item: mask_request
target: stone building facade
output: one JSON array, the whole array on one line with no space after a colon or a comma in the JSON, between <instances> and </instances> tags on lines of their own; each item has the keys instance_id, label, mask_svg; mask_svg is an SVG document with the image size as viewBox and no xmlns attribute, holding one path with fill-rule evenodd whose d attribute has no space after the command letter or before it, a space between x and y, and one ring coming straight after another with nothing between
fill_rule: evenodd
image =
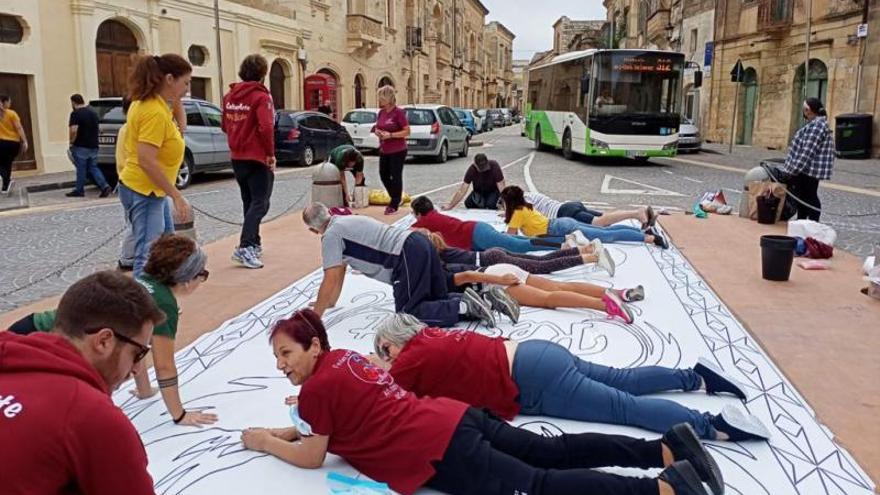
<instances>
[{"instance_id":1,"label":"stone building facade","mask_svg":"<svg viewBox=\"0 0 880 495\"><path fill-rule=\"evenodd\" d=\"M496 69L490 74L485 18L489 11L477 0L219 0L219 52L215 35L213 0L0 0L0 93L10 94L33 145L27 156L15 163L16 175L67 171L71 166L66 156L69 95L79 93L88 99L123 95L133 54L176 53L188 58L194 66L192 96L219 103L225 87L235 81L239 61L250 53L262 53L272 65L266 83L278 108L313 108L328 102L338 118L350 108L376 106L376 88L387 83L397 87L399 103L430 102L476 107L495 106L495 94L489 95L490 80L501 79ZM495 28L507 42L496 67L510 65L512 32ZM323 93L305 82L320 81Z\"/></svg>"},{"instance_id":2,"label":"stone building facade","mask_svg":"<svg viewBox=\"0 0 880 495\"><path fill-rule=\"evenodd\" d=\"M515 35L502 24L495 20L485 25L484 30L485 49L488 62L486 67L487 89L487 104L492 107L513 107L515 102L515 95L513 89L513 81L514 77L512 65L513 42Z\"/></svg>"}]
</instances>

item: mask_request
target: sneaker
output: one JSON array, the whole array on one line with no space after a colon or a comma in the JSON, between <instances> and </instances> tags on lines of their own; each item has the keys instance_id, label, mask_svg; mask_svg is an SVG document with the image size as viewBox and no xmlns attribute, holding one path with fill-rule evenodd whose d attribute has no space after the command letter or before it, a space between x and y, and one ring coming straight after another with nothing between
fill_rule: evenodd
<instances>
[{"instance_id":1,"label":"sneaker","mask_svg":"<svg viewBox=\"0 0 880 495\"><path fill-rule=\"evenodd\" d=\"M106 198L110 196L113 191L112 187L107 186L103 189L102 189L99 195L99 198Z\"/></svg>"},{"instance_id":2,"label":"sneaker","mask_svg":"<svg viewBox=\"0 0 880 495\"><path fill-rule=\"evenodd\" d=\"M639 285L635 288L623 289L619 289L617 293L620 298L625 302L635 302L644 300L645 294L643 285Z\"/></svg>"},{"instance_id":3,"label":"sneaker","mask_svg":"<svg viewBox=\"0 0 880 495\"><path fill-rule=\"evenodd\" d=\"M709 495L703 486L699 476L693 466L687 460L676 461L661 472L658 478L671 486L676 495Z\"/></svg>"},{"instance_id":4,"label":"sneaker","mask_svg":"<svg viewBox=\"0 0 880 495\"><path fill-rule=\"evenodd\" d=\"M393 215L397 213L398 212L398 208L393 208L389 206L388 208L387 206L384 212L384 215Z\"/></svg>"},{"instance_id":5,"label":"sneaker","mask_svg":"<svg viewBox=\"0 0 880 495\"><path fill-rule=\"evenodd\" d=\"M245 247L243 248L239 248L234 251L232 256L232 260L248 268L253 269L261 268L265 265L256 256L252 247Z\"/></svg>"},{"instance_id":6,"label":"sneaker","mask_svg":"<svg viewBox=\"0 0 880 495\"><path fill-rule=\"evenodd\" d=\"M625 323L630 324L634 322L634 315L624 302L619 297L614 291L609 289L605 293L602 298L602 300L605 304L605 310L608 316L608 319L612 319L615 317L620 317Z\"/></svg>"},{"instance_id":7,"label":"sneaker","mask_svg":"<svg viewBox=\"0 0 880 495\"><path fill-rule=\"evenodd\" d=\"M121 272L129 272L133 271L133 265L130 265L126 263L124 263L120 260L118 260L117 263L117 270Z\"/></svg>"},{"instance_id":8,"label":"sneaker","mask_svg":"<svg viewBox=\"0 0 880 495\"><path fill-rule=\"evenodd\" d=\"M254 253L257 258L261 260L262 260L263 254L263 250L262 246L256 245L258 246L253 246Z\"/></svg>"},{"instance_id":9,"label":"sneaker","mask_svg":"<svg viewBox=\"0 0 880 495\"><path fill-rule=\"evenodd\" d=\"M657 231L654 227L649 227L645 232L646 235L650 235L654 237L654 245L655 245L664 249L668 249L669 245L668 241L661 235Z\"/></svg>"},{"instance_id":10,"label":"sneaker","mask_svg":"<svg viewBox=\"0 0 880 495\"><path fill-rule=\"evenodd\" d=\"M462 295L462 300L465 304L467 309L464 316L482 321L489 327L495 327L496 323L490 307L472 288L467 288Z\"/></svg>"},{"instance_id":11,"label":"sneaker","mask_svg":"<svg viewBox=\"0 0 880 495\"><path fill-rule=\"evenodd\" d=\"M590 245L590 241L580 230L576 230L567 235L566 237L570 236L574 239L578 246L586 246Z\"/></svg>"},{"instance_id":12,"label":"sneaker","mask_svg":"<svg viewBox=\"0 0 880 495\"><path fill-rule=\"evenodd\" d=\"M75 191L71 191L67 193L64 195L67 197L83 197L85 196L84 193Z\"/></svg>"},{"instance_id":13,"label":"sneaker","mask_svg":"<svg viewBox=\"0 0 880 495\"><path fill-rule=\"evenodd\" d=\"M11 193L15 182L14 179L10 179L5 189L0 189L0 195L7 196Z\"/></svg>"},{"instance_id":14,"label":"sneaker","mask_svg":"<svg viewBox=\"0 0 880 495\"><path fill-rule=\"evenodd\" d=\"M753 415L744 413L739 408L728 405L722 409L721 413L710 418L710 423L716 431L726 434L729 441L764 440L769 439L771 435L760 419Z\"/></svg>"},{"instance_id":15,"label":"sneaker","mask_svg":"<svg viewBox=\"0 0 880 495\"><path fill-rule=\"evenodd\" d=\"M616 268L616 264L610 254L606 248L602 248L602 249L598 251L598 258L597 265L609 274L610 277L614 277Z\"/></svg>"},{"instance_id":16,"label":"sneaker","mask_svg":"<svg viewBox=\"0 0 880 495\"><path fill-rule=\"evenodd\" d=\"M694 366L693 371L702 377L706 390L707 394L713 395L726 392L731 394L744 401L748 399L745 391L745 387L734 379L727 375L719 368L715 364L700 356L696 365Z\"/></svg>"},{"instance_id":17,"label":"sneaker","mask_svg":"<svg viewBox=\"0 0 880 495\"><path fill-rule=\"evenodd\" d=\"M574 239L568 237L570 236L568 235L565 236L565 241L562 243L561 248L564 249L568 249L575 248L579 247Z\"/></svg>"},{"instance_id":18,"label":"sneaker","mask_svg":"<svg viewBox=\"0 0 880 495\"><path fill-rule=\"evenodd\" d=\"M702 481L708 484L714 495L722 495L724 491L724 485L722 473L717 463L700 441L690 424L682 423L674 426L664 434L661 440L672 452L675 461L688 461Z\"/></svg>"},{"instance_id":19,"label":"sneaker","mask_svg":"<svg viewBox=\"0 0 880 495\"><path fill-rule=\"evenodd\" d=\"M514 300L506 290L500 287L494 286L485 292L484 299L488 302L492 309L508 317L512 323L517 324L520 314L520 306L518 302Z\"/></svg>"},{"instance_id":20,"label":"sneaker","mask_svg":"<svg viewBox=\"0 0 880 495\"><path fill-rule=\"evenodd\" d=\"M601 240L597 238L595 238L588 243L592 247L592 251L594 254L598 254L603 249L603 245Z\"/></svg>"}]
</instances>

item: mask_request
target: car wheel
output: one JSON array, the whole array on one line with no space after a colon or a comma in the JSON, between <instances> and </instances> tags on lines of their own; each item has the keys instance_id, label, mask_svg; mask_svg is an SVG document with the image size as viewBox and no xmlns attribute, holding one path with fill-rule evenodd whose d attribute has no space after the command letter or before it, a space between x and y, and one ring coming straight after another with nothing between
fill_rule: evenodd
<instances>
[{"instance_id":1,"label":"car wheel","mask_svg":"<svg viewBox=\"0 0 880 495\"><path fill-rule=\"evenodd\" d=\"M300 161L300 165L305 166L311 166L314 162L315 156L314 149L308 145L304 147Z\"/></svg>"},{"instance_id":2,"label":"car wheel","mask_svg":"<svg viewBox=\"0 0 880 495\"><path fill-rule=\"evenodd\" d=\"M466 139L463 146L462 151L459 153L459 157L464 158L468 156L469 150L469 143L470 139Z\"/></svg>"},{"instance_id":3,"label":"car wheel","mask_svg":"<svg viewBox=\"0 0 880 495\"><path fill-rule=\"evenodd\" d=\"M439 153L436 158L437 163L443 163L447 162L448 158L448 142L443 142Z\"/></svg>"},{"instance_id":4,"label":"car wheel","mask_svg":"<svg viewBox=\"0 0 880 495\"><path fill-rule=\"evenodd\" d=\"M191 157L187 154L184 158L178 171L176 182L175 184L178 190L182 190L187 188L191 184L193 171L194 168Z\"/></svg>"},{"instance_id":5,"label":"car wheel","mask_svg":"<svg viewBox=\"0 0 880 495\"><path fill-rule=\"evenodd\" d=\"M563 137L562 144L562 151L564 158L568 160L573 160L574 156L572 149L571 135L570 130L566 130Z\"/></svg>"}]
</instances>

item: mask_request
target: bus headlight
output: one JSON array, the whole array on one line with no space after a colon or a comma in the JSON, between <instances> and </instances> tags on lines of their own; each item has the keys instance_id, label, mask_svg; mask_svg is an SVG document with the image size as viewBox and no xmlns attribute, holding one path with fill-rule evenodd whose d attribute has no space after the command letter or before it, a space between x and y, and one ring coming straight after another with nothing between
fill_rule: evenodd
<instances>
[{"instance_id":1,"label":"bus headlight","mask_svg":"<svg viewBox=\"0 0 880 495\"><path fill-rule=\"evenodd\" d=\"M609 147L607 143L603 141L595 139L590 139L590 143L593 148L604 149L609 149Z\"/></svg>"},{"instance_id":2,"label":"bus headlight","mask_svg":"<svg viewBox=\"0 0 880 495\"><path fill-rule=\"evenodd\" d=\"M673 150L677 149L678 145L678 141L677 140L663 146L662 150Z\"/></svg>"}]
</instances>

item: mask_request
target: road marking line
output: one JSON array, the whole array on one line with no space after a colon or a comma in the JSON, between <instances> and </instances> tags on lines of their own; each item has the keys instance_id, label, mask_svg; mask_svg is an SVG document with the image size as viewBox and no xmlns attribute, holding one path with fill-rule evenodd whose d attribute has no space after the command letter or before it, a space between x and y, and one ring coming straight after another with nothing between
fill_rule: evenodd
<instances>
[{"instance_id":1,"label":"road marking line","mask_svg":"<svg viewBox=\"0 0 880 495\"><path fill-rule=\"evenodd\" d=\"M600 191L603 194L633 194L646 195L669 196L684 196L683 194L669 190L618 177L612 175L606 174L603 181ZM616 180L640 186L646 189L615 189L610 187L611 180Z\"/></svg>"},{"instance_id":2,"label":"road marking line","mask_svg":"<svg viewBox=\"0 0 880 495\"><path fill-rule=\"evenodd\" d=\"M875 197L880 197L880 191L874 191L857 187L831 183L822 180L819 185L822 188L830 189ZM740 168L721 165L712 163L689 159L677 158L669 158L669 160L725 171L733 172L744 176L747 171Z\"/></svg>"},{"instance_id":3,"label":"road marking line","mask_svg":"<svg viewBox=\"0 0 880 495\"><path fill-rule=\"evenodd\" d=\"M529 191L536 193L539 193L531 177L530 172L530 167L535 156L535 152L531 152L528 160L524 166L523 172L526 185Z\"/></svg>"},{"instance_id":4,"label":"road marking line","mask_svg":"<svg viewBox=\"0 0 880 495\"><path fill-rule=\"evenodd\" d=\"M695 179L688 177L685 176L681 177L685 180L687 180L696 183L703 183L703 181Z\"/></svg>"},{"instance_id":5,"label":"road marking line","mask_svg":"<svg viewBox=\"0 0 880 495\"><path fill-rule=\"evenodd\" d=\"M671 171L667 170L663 170L661 171L669 175L673 175L675 174Z\"/></svg>"}]
</instances>

